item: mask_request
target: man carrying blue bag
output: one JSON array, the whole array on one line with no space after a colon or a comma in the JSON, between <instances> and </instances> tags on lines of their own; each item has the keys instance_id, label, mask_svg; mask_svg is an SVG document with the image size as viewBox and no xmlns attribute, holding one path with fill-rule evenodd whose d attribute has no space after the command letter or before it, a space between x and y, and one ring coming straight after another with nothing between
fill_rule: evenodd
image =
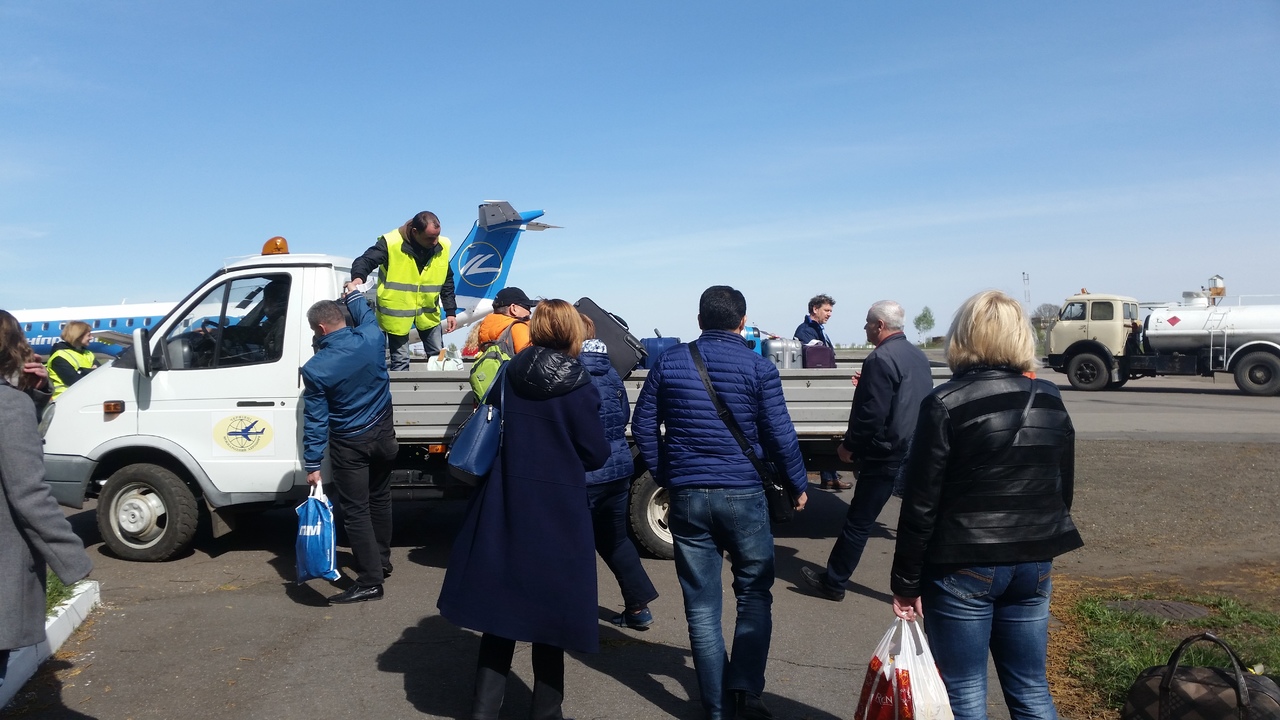
<instances>
[{"instance_id":1,"label":"man carrying blue bag","mask_svg":"<svg viewBox=\"0 0 1280 720\"><path fill-rule=\"evenodd\" d=\"M315 335L315 355L302 366L304 417L304 465L309 485L316 486L322 482L320 470L325 449L329 451L333 485L336 489L358 577L352 587L328 599L334 605L382 599L384 578L391 573L390 546L392 527L390 476L398 450L393 419L389 379L386 361L386 340L365 297L355 290L341 298L356 325L350 328L337 301L319 301L308 310L307 319Z\"/></svg>"},{"instance_id":2,"label":"man carrying blue bag","mask_svg":"<svg viewBox=\"0 0 1280 720\"><path fill-rule=\"evenodd\" d=\"M340 575L336 568L335 532L331 506L321 484L312 485L310 497L296 508L299 521L296 545L296 558L297 584L312 579L323 579L331 581L338 579Z\"/></svg>"}]
</instances>

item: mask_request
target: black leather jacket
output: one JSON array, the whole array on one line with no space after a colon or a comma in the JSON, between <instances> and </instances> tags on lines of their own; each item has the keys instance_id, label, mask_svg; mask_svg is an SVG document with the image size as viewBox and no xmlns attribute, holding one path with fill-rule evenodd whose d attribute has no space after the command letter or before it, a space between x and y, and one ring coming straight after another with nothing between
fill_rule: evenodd
<instances>
[{"instance_id":1,"label":"black leather jacket","mask_svg":"<svg viewBox=\"0 0 1280 720\"><path fill-rule=\"evenodd\" d=\"M1031 380L1009 368L973 368L934 390L923 402L905 470L906 492L902 506L891 579L892 593L905 597L918 597L924 565L979 566L1046 560L1084 545L1070 517L1074 478L1074 429L1056 387L1045 380ZM1023 423L1029 399L1033 401Z\"/></svg>"}]
</instances>

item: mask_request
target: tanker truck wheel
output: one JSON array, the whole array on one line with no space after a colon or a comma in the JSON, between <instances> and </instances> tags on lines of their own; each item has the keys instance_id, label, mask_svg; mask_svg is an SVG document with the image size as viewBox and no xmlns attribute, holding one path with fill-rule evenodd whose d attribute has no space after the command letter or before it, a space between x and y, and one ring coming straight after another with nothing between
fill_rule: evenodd
<instances>
[{"instance_id":1,"label":"tanker truck wheel","mask_svg":"<svg viewBox=\"0 0 1280 720\"><path fill-rule=\"evenodd\" d=\"M1097 391L1106 388L1109 382L1109 371L1106 363L1100 356L1090 353L1082 353L1072 357L1067 365L1067 373L1070 383L1074 389L1085 391Z\"/></svg>"},{"instance_id":2,"label":"tanker truck wheel","mask_svg":"<svg viewBox=\"0 0 1280 720\"><path fill-rule=\"evenodd\" d=\"M98 500L97 523L105 543L112 552L124 559L134 561L160 561L168 559L188 545L194 536L198 520L198 505L189 487L174 473L159 465L139 463L122 467L108 478Z\"/></svg>"},{"instance_id":3,"label":"tanker truck wheel","mask_svg":"<svg viewBox=\"0 0 1280 720\"><path fill-rule=\"evenodd\" d=\"M633 535L645 551L659 559L669 560L674 559L674 548L672 535L668 524L669 498L667 489L658 486L649 472L645 472L632 484L629 511L629 522Z\"/></svg>"},{"instance_id":4,"label":"tanker truck wheel","mask_svg":"<svg viewBox=\"0 0 1280 720\"><path fill-rule=\"evenodd\" d=\"M1237 365L1234 374L1235 383L1243 393L1258 396L1272 396L1280 394L1280 358L1267 352L1254 352L1243 357Z\"/></svg>"}]
</instances>

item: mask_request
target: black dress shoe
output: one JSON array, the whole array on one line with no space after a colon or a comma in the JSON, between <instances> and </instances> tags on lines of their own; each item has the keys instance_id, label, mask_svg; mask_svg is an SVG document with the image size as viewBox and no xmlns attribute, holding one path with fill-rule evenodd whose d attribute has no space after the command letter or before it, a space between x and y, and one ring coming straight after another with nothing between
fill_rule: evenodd
<instances>
[{"instance_id":1,"label":"black dress shoe","mask_svg":"<svg viewBox=\"0 0 1280 720\"><path fill-rule=\"evenodd\" d=\"M390 563L388 563L382 567L384 578L388 577L392 574L393 570L393 565Z\"/></svg>"},{"instance_id":2,"label":"black dress shoe","mask_svg":"<svg viewBox=\"0 0 1280 720\"><path fill-rule=\"evenodd\" d=\"M359 586L357 585L327 599L330 604L347 604L368 601L379 600L383 598L384 593L382 585L366 586Z\"/></svg>"},{"instance_id":3,"label":"black dress shoe","mask_svg":"<svg viewBox=\"0 0 1280 720\"><path fill-rule=\"evenodd\" d=\"M807 567L801 567L801 573L805 581L819 596L832 601L838 602L843 600L845 596L845 590L842 588L835 588L826 582L827 576L825 572L818 573Z\"/></svg>"},{"instance_id":4,"label":"black dress shoe","mask_svg":"<svg viewBox=\"0 0 1280 720\"><path fill-rule=\"evenodd\" d=\"M763 702L760 696L741 690L732 691L734 698L734 717L740 720L772 720L773 716L771 712Z\"/></svg>"}]
</instances>

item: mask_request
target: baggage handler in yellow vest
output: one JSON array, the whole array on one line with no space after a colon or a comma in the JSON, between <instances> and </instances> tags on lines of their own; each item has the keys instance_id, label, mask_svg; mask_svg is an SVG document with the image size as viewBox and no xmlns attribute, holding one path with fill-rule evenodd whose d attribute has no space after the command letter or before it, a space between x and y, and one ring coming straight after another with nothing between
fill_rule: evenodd
<instances>
[{"instance_id":1,"label":"baggage handler in yellow vest","mask_svg":"<svg viewBox=\"0 0 1280 720\"><path fill-rule=\"evenodd\" d=\"M50 382L53 388L51 400L56 400L65 390L98 366L96 356L86 348L91 338L91 328L87 323L80 321L70 321L62 328L61 336L63 341L54 345L46 365Z\"/></svg>"},{"instance_id":2,"label":"baggage handler in yellow vest","mask_svg":"<svg viewBox=\"0 0 1280 720\"><path fill-rule=\"evenodd\" d=\"M455 330L457 312L452 271L449 265L451 241L440 235L440 222L434 213L423 210L399 228L383 235L352 264L351 278L345 287L347 293L363 284L375 267L380 269L377 287L377 323L386 335L390 354L389 371L409 370L408 340L411 329L417 328L427 356L436 355L443 348L443 334Z\"/></svg>"}]
</instances>

